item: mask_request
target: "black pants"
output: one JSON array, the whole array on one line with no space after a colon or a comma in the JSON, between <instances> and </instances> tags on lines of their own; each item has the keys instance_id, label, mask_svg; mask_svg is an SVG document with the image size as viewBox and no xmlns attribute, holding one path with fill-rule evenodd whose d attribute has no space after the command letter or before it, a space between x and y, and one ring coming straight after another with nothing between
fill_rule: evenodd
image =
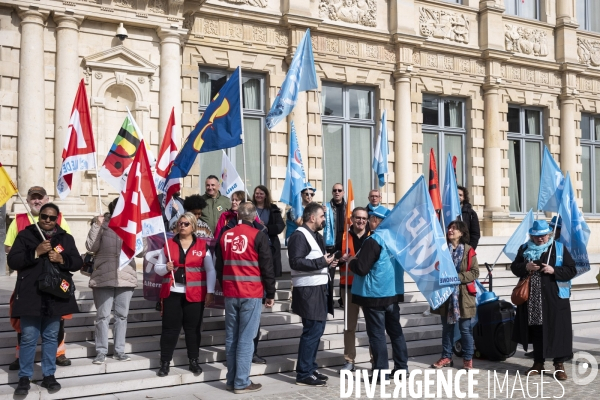
<instances>
[{"instance_id":1,"label":"black pants","mask_svg":"<svg viewBox=\"0 0 600 400\"><path fill-rule=\"evenodd\" d=\"M529 326L529 330L528 334L533 345L534 361L544 363L545 359L543 355L543 325L536 325L534 326ZM562 363L569 359L569 357L557 357L553 359L553 363Z\"/></svg>"},{"instance_id":2,"label":"black pants","mask_svg":"<svg viewBox=\"0 0 600 400\"><path fill-rule=\"evenodd\" d=\"M181 293L171 292L169 296L163 300L162 326L162 330L160 342L161 354L161 361L171 361L179 336L182 326L184 330L188 359L199 358L199 350L201 338L200 332L203 318L204 302L191 302L187 301L185 293Z\"/></svg>"}]
</instances>

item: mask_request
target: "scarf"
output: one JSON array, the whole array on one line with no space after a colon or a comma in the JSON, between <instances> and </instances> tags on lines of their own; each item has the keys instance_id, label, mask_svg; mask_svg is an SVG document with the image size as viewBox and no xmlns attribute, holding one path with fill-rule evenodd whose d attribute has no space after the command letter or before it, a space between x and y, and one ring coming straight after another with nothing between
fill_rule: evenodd
<instances>
[{"instance_id":1,"label":"scarf","mask_svg":"<svg viewBox=\"0 0 600 400\"><path fill-rule=\"evenodd\" d=\"M45 239L50 239L57 233L57 229L56 226L51 230L47 231L40 227L41 230L44 235Z\"/></svg>"},{"instance_id":2,"label":"scarf","mask_svg":"<svg viewBox=\"0 0 600 400\"><path fill-rule=\"evenodd\" d=\"M529 240L527 243L527 248L523 254L524 258L531 261L535 260L539 260L541 256L553 243L554 239L550 238L547 243L537 246L533 241Z\"/></svg>"},{"instance_id":3,"label":"scarf","mask_svg":"<svg viewBox=\"0 0 600 400\"><path fill-rule=\"evenodd\" d=\"M460 318L459 297L460 289L459 291L460 285L456 285L450 299L448 310L447 321L448 324L454 324L458 322ZM459 244L456 248L452 249L452 246L449 242L448 247L452 250L451 254L457 273L460 272L461 265L464 254L464 244Z\"/></svg>"}]
</instances>

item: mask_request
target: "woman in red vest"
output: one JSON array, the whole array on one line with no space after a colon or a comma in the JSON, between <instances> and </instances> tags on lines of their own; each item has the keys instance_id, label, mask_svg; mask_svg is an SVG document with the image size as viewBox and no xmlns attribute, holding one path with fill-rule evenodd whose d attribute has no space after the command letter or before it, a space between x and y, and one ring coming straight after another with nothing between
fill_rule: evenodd
<instances>
[{"instance_id":1,"label":"woman in red vest","mask_svg":"<svg viewBox=\"0 0 600 400\"><path fill-rule=\"evenodd\" d=\"M187 212L177 220L178 234L167 241L163 250L165 260L172 259L165 264L156 264L155 272L164 277L160 294L162 305L162 330L160 342L161 353L160 368L157 375L162 377L168 375L169 367L179 336L180 331L183 326L189 363L189 370L196 374L202 373L198 358L201 338L200 334L205 303L208 305L212 303L216 276L211 254L205 241L196 238L197 220L191 212Z\"/></svg>"}]
</instances>

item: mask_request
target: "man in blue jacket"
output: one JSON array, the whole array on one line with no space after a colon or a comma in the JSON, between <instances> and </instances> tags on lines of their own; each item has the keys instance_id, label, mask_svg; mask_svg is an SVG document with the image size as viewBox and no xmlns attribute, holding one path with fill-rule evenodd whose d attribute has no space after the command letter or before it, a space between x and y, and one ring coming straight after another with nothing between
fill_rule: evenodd
<instances>
[{"instance_id":1,"label":"man in blue jacket","mask_svg":"<svg viewBox=\"0 0 600 400\"><path fill-rule=\"evenodd\" d=\"M388 355L386 339L386 331L390 338L392 346L394 366L390 378L399 370L405 370L408 376L408 352L400 321L400 311L398 303L404 301L404 292L403 269L389 253L385 244L378 236L371 235L363 244L357 257L350 258L349 267L354 274L354 278L352 286L352 302L362 307L373 358L373 378L379 380L375 372L389 369ZM369 213L369 225L373 232L390 211L383 206L379 206Z\"/></svg>"}]
</instances>

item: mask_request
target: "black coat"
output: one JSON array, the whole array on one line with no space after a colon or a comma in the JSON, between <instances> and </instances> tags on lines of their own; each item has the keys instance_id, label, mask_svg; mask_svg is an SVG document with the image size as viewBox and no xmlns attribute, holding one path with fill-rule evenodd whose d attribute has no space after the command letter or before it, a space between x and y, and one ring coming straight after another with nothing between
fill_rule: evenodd
<instances>
[{"instance_id":1,"label":"black coat","mask_svg":"<svg viewBox=\"0 0 600 400\"><path fill-rule=\"evenodd\" d=\"M278 236L285 228L285 224L282 217L282 212L276 204L271 204L270 212L268 221L264 221L271 244L274 250L273 257L273 264L275 275L275 277L282 277L281 247L281 244Z\"/></svg>"},{"instance_id":2,"label":"black coat","mask_svg":"<svg viewBox=\"0 0 600 400\"><path fill-rule=\"evenodd\" d=\"M38 278L42 271L42 266L47 253L35 259L35 249L43 240L35 225L30 225L18 234L14 243L8 255L8 262L11 268L18 271L14 300L11 317L17 318L24 316L42 316L42 309L48 310L43 315L48 316L60 316L79 312L76 300L74 295L67 299L63 299L41 292L38 288ZM50 242L53 248L60 244L64 250L61 254L65 263L59 266L63 272L80 270L83 263L82 258L76 247L73 237L57 225L58 232L51 238Z\"/></svg>"},{"instance_id":3,"label":"black coat","mask_svg":"<svg viewBox=\"0 0 600 400\"><path fill-rule=\"evenodd\" d=\"M469 231L469 243L472 248L475 249L477 248L480 237L481 236L480 225L477 213L473 209L471 203L462 203L462 221L466 224Z\"/></svg>"},{"instance_id":4,"label":"black coat","mask_svg":"<svg viewBox=\"0 0 600 400\"><path fill-rule=\"evenodd\" d=\"M550 358L572 356L572 327L570 303L569 299L561 299L558 295L557 279L563 281L571 280L577 273L574 261L565 247L562 267L556 267L554 274L541 274L543 337L543 358ZM516 308L517 310L512 340L523 345L526 352L528 343L532 343L529 333L527 301ZM525 278L528 274L526 267L527 261L523 256L526 247L522 246L511 266L512 273L520 278ZM549 265L554 266L556 262L556 246L552 245ZM545 252L541 257L542 262L546 263L549 252Z\"/></svg>"}]
</instances>

